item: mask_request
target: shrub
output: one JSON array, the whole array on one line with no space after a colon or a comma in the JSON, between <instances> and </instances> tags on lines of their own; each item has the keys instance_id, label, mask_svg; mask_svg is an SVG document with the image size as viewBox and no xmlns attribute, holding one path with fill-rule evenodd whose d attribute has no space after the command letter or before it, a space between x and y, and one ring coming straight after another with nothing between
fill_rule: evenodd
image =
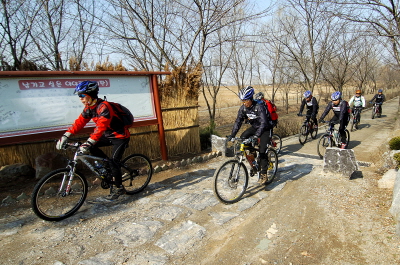
<instances>
[{"instance_id":1,"label":"shrub","mask_svg":"<svg viewBox=\"0 0 400 265\"><path fill-rule=\"evenodd\" d=\"M398 137L395 137L390 140L389 141L389 148L392 150L400 150L400 136L396 136Z\"/></svg>"},{"instance_id":2,"label":"shrub","mask_svg":"<svg viewBox=\"0 0 400 265\"><path fill-rule=\"evenodd\" d=\"M393 157L396 162L396 168L399 168L400 164L400 153L395 153Z\"/></svg>"},{"instance_id":3,"label":"shrub","mask_svg":"<svg viewBox=\"0 0 400 265\"><path fill-rule=\"evenodd\" d=\"M200 129L200 139L201 149L204 150L211 148L211 135L215 135L219 136L215 129L215 123L211 123L210 125L204 128Z\"/></svg>"}]
</instances>

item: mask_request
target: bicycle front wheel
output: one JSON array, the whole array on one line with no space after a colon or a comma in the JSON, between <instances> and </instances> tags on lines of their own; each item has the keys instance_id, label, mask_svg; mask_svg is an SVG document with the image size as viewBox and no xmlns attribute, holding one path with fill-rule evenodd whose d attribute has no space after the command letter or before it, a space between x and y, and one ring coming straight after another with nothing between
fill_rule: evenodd
<instances>
[{"instance_id":1,"label":"bicycle front wheel","mask_svg":"<svg viewBox=\"0 0 400 265\"><path fill-rule=\"evenodd\" d=\"M268 165L267 174L267 178L268 178L264 185L266 185L271 184L274 179L277 173L278 167L278 157L277 152L273 149L269 148L267 151Z\"/></svg>"},{"instance_id":2,"label":"bicycle front wheel","mask_svg":"<svg viewBox=\"0 0 400 265\"><path fill-rule=\"evenodd\" d=\"M346 144L345 148L347 149L349 145L350 141L350 132L346 129L345 128L346 138Z\"/></svg>"},{"instance_id":3,"label":"bicycle front wheel","mask_svg":"<svg viewBox=\"0 0 400 265\"><path fill-rule=\"evenodd\" d=\"M350 131L354 131L354 130L356 127L357 121L356 123L356 119L354 116L351 120L351 126Z\"/></svg>"},{"instance_id":4,"label":"bicycle front wheel","mask_svg":"<svg viewBox=\"0 0 400 265\"><path fill-rule=\"evenodd\" d=\"M311 124L312 128L310 134L312 139L316 139L318 132L318 126L314 126L316 125L313 123Z\"/></svg>"},{"instance_id":5,"label":"bicycle front wheel","mask_svg":"<svg viewBox=\"0 0 400 265\"><path fill-rule=\"evenodd\" d=\"M308 135L307 124L306 126L305 124L301 126L300 131L299 140L300 144L304 145L307 139Z\"/></svg>"},{"instance_id":6,"label":"bicycle front wheel","mask_svg":"<svg viewBox=\"0 0 400 265\"><path fill-rule=\"evenodd\" d=\"M319 158L323 158L326 152L326 148L331 147L332 147L332 138L329 134L326 134L322 135L318 142L317 148L318 154L321 157Z\"/></svg>"},{"instance_id":7,"label":"bicycle front wheel","mask_svg":"<svg viewBox=\"0 0 400 265\"><path fill-rule=\"evenodd\" d=\"M132 195L140 192L146 188L150 181L153 173L153 170L150 159L144 155L140 154L132 154L127 157L121 162L122 184L123 184L127 194Z\"/></svg>"},{"instance_id":8,"label":"bicycle front wheel","mask_svg":"<svg viewBox=\"0 0 400 265\"><path fill-rule=\"evenodd\" d=\"M281 150L282 146L282 141L281 137L277 134L273 134L271 138L271 145L274 150L275 148L276 153L279 154Z\"/></svg>"},{"instance_id":9,"label":"bicycle front wheel","mask_svg":"<svg viewBox=\"0 0 400 265\"><path fill-rule=\"evenodd\" d=\"M51 172L46 175L35 185L31 199L32 208L37 216L44 220L51 221L58 221L71 216L82 206L87 196L88 188L87 180L80 173L74 172L73 179L71 185L68 185L70 170L66 168L64 169L59 169Z\"/></svg>"},{"instance_id":10,"label":"bicycle front wheel","mask_svg":"<svg viewBox=\"0 0 400 265\"><path fill-rule=\"evenodd\" d=\"M222 202L227 204L234 203L240 200L245 192L248 185L248 173L246 168L244 164L236 160L229 160L222 165L216 172L214 176L213 183L213 187L214 193L218 199Z\"/></svg>"},{"instance_id":11,"label":"bicycle front wheel","mask_svg":"<svg viewBox=\"0 0 400 265\"><path fill-rule=\"evenodd\" d=\"M374 106L372 109L372 113L371 118L374 119L376 113L376 109Z\"/></svg>"}]
</instances>

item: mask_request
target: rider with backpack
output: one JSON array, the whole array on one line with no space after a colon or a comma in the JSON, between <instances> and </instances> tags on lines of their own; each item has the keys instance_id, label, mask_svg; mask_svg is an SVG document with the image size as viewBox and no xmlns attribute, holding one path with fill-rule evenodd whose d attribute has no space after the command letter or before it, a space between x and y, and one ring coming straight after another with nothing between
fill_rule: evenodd
<instances>
[{"instance_id":1,"label":"rider with backpack","mask_svg":"<svg viewBox=\"0 0 400 265\"><path fill-rule=\"evenodd\" d=\"M242 100L243 104L240 108L234 125L230 136L226 136L228 141L232 139L240 129L243 122L244 121L248 122L251 126L244 131L239 138L248 138L252 137L260 139L259 147L261 170L261 174L259 182L261 184L265 184L268 180L267 174L268 164L268 158L266 154L267 145L270 141L272 134L272 124L267 116L267 113L265 105L259 104L253 99L254 91L253 87L249 86L245 88L241 89L238 95L241 100Z\"/></svg>"},{"instance_id":2,"label":"rider with backpack","mask_svg":"<svg viewBox=\"0 0 400 265\"><path fill-rule=\"evenodd\" d=\"M108 102L98 98L99 87L96 81L83 81L76 86L74 94L77 94L83 105L85 106L83 111L80 115L59 140L56 145L57 150L61 150L71 135L78 133L91 119L96 124L94 131L87 140L87 141L80 146L78 151L83 154L90 154L95 156L107 158L107 155L98 147L108 146L112 146L112 154L110 160L110 166L112 174L115 179L115 184L116 188L113 187L110 191L110 195L106 196L106 199L111 200L117 199L120 195L125 194L125 190L122 184L121 170L119 164L123 154L128 145L130 138L130 133L128 128L132 126L133 121L133 117L129 111L124 107L116 103Z\"/></svg>"},{"instance_id":3,"label":"rider with backpack","mask_svg":"<svg viewBox=\"0 0 400 265\"><path fill-rule=\"evenodd\" d=\"M314 123L314 127L317 128L318 126L317 116L319 108L319 105L315 97L312 96L312 92L308 90L303 93L304 98L302 101L299 112L297 115L302 117L302 113L304 109L305 105L307 105L307 108L306 119L308 123L311 117Z\"/></svg>"}]
</instances>

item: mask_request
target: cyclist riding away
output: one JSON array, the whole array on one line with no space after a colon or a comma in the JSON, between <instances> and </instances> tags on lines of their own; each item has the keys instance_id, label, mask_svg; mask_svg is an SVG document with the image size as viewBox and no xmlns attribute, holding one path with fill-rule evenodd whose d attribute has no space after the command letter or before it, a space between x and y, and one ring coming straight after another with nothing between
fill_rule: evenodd
<instances>
[{"instance_id":1,"label":"cyclist riding away","mask_svg":"<svg viewBox=\"0 0 400 265\"><path fill-rule=\"evenodd\" d=\"M85 107L80 115L73 124L64 134L55 145L58 150L62 149L70 136L78 133L91 119L96 124L94 131L87 140L87 141L80 146L78 151L83 154L89 154L100 157L107 158L107 155L98 147L108 146L112 146L112 154L109 163L116 187L112 187L109 194L105 199L112 200L117 199L120 195L125 194L125 190L122 184L122 179L120 167L118 166L124 152L128 145L130 138L129 126L126 126L118 116L116 116L115 112L109 104L106 104L104 100L98 98L99 87L96 81L83 81L76 86L74 93L78 95L81 102Z\"/></svg>"},{"instance_id":2,"label":"cyclist riding away","mask_svg":"<svg viewBox=\"0 0 400 265\"><path fill-rule=\"evenodd\" d=\"M254 90L250 85L240 91L238 95L243 103L238 112L237 118L234 125L230 136L227 136L228 141L234 137L241 127L244 120L252 125L242 133L240 137L243 138L248 138L252 137L256 138L260 138L260 143L259 147L261 170L261 176L259 182L260 184L264 184L268 181L267 176L268 162L268 158L266 154L267 149L267 145L270 141L270 137L272 136L272 126L268 119L266 109L264 104L258 104L254 99L253 101Z\"/></svg>"},{"instance_id":3,"label":"cyclist riding away","mask_svg":"<svg viewBox=\"0 0 400 265\"><path fill-rule=\"evenodd\" d=\"M365 99L361 94L361 90L357 89L359 90L356 90L355 95L351 98L349 102L349 106L351 107L353 103L352 111L352 115L353 113L354 115L356 107L357 108L361 108L361 110L365 108ZM359 111L357 119L358 123L360 122L360 116L361 111ZM356 129L358 129L358 125L356 125Z\"/></svg>"},{"instance_id":4,"label":"cyclist riding away","mask_svg":"<svg viewBox=\"0 0 400 265\"><path fill-rule=\"evenodd\" d=\"M375 103L378 104L379 110L379 111L382 115L382 105L385 100L385 94L384 96L383 91L384 90L380 89L378 90L378 94L373 95L375 96L370 100L371 105L375 99Z\"/></svg>"},{"instance_id":5,"label":"cyclist riding away","mask_svg":"<svg viewBox=\"0 0 400 265\"><path fill-rule=\"evenodd\" d=\"M349 107L348 102L342 99L342 95L340 91L335 91L331 96L332 101L329 102L325 110L319 120L319 122L323 122L324 119L331 109L333 110L334 114L334 115L330 121L330 123L337 124L339 123L339 131L341 138L341 148L345 148L346 144L346 134L345 130L347 125L348 125L350 116L349 115Z\"/></svg>"},{"instance_id":6,"label":"cyclist riding away","mask_svg":"<svg viewBox=\"0 0 400 265\"><path fill-rule=\"evenodd\" d=\"M314 128L316 128L318 127L317 116L319 108L319 105L315 97L312 96L312 92L308 90L303 93L304 98L302 101L299 112L299 113L296 115L301 116L305 105L307 105L307 110L306 117L308 123L311 117L314 123Z\"/></svg>"}]
</instances>

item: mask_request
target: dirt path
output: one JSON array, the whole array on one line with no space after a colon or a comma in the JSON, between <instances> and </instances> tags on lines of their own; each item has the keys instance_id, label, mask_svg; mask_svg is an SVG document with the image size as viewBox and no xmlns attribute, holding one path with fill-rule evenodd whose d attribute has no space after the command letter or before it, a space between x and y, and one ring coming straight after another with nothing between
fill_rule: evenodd
<instances>
[{"instance_id":1,"label":"dirt path","mask_svg":"<svg viewBox=\"0 0 400 265\"><path fill-rule=\"evenodd\" d=\"M383 176L378 173L382 151L389 138L398 133L397 118L399 103L394 100L384 104L384 116L379 119L370 120L368 110L362 117L362 129L351 134L351 148L355 149L356 160L374 163L369 167L360 167L361 176L351 180L344 177L322 172L322 160L317 157L316 139L301 146L296 137L285 139L283 153L280 159L280 170L276 181L265 188L258 186L252 178L247 192L241 201L232 205L225 205L218 202L212 192L212 174L225 158L219 158L187 168L167 171L157 174L145 193L134 196L125 196L117 203L87 203L72 217L57 223L45 222L37 218L28 207L0 206L0 245L1 264L207 264L400 264L400 240L395 234L395 224L388 210L391 202L391 191L377 188L377 181Z\"/></svg>"}]
</instances>

